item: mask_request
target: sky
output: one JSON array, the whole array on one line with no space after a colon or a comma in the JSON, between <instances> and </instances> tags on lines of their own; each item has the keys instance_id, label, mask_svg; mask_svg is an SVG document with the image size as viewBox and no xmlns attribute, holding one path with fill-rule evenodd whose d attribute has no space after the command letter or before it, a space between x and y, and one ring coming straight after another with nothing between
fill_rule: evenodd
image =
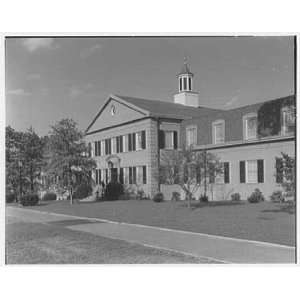
<instances>
[{"instance_id":1,"label":"sky","mask_svg":"<svg viewBox=\"0 0 300 300\"><path fill-rule=\"evenodd\" d=\"M247 37L242 37L121 37L55 37L7 38L5 55L6 107L6 124L18 130L25 130L32 126L39 135L46 135L50 130L50 126L64 118L73 118L81 130L85 130L109 95L114 94L173 102L173 95L177 93L178 87L176 75L180 70L186 56L190 68L194 75L194 91L199 92L201 105L214 108L229 109L286 96L294 93L294 44L293 37L286 36L276 37Z\"/></svg>"}]
</instances>

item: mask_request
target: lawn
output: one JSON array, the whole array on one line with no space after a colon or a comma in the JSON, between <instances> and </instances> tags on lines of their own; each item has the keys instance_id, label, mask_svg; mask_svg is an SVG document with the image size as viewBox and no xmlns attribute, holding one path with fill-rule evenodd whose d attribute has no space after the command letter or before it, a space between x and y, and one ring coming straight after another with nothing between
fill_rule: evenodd
<instances>
[{"instance_id":1,"label":"lawn","mask_svg":"<svg viewBox=\"0 0 300 300\"><path fill-rule=\"evenodd\" d=\"M21 222L14 218L8 217L6 227L6 264L87 264L91 263L95 264L114 264L127 263L125 264L137 263L141 264L146 263L155 264L160 263L212 263L212 261L204 258L198 258L177 253L170 251L159 250L157 249L123 241L106 238L86 233L75 231L59 226L48 224Z\"/></svg>"},{"instance_id":2,"label":"lawn","mask_svg":"<svg viewBox=\"0 0 300 300\"><path fill-rule=\"evenodd\" d=\"M294 246L295 244L295 212L284 204L278 204L267 202L252 204L243 202L239 203L228 202L224 203L211 203L208 205L200 205L195 203L191 209L188 209L183 202L167 202L157 203L147 200L140 201L138 200L111 201L90 203L77 203L72 206L66 201L55 201L44 203L38 206L30 208L41 210L73 215L106 219L115 221L147 225L169 228L202 233L253 240L275 243Z\"/></svg>"}]
</instances>

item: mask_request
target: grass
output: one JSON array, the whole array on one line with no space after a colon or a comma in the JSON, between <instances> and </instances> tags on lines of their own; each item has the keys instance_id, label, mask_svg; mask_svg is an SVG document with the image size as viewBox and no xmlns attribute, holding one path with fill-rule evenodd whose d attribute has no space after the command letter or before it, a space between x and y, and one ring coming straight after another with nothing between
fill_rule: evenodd
<instances>
[{"instance_id":1,"label":"grass","mask_svg":"<svg viewBox=\"0 0 300 300\"><path fill-rule=\"evenodd\" d=\"M111 239L71 230L64 228L65 224L48 224L20 222L18 219L8 217L6 228L6 263L9 264L118 264L123 263L130 264L135 263L142 264L146 263L150 264L167 263L211 263L211 260L184 255L170 251L165 251L157 249L123 241Z\"/></svg>"},{"instance_id":2,"label":"grass","mask_svg":"<svg viewBox=\"0 0 300 300\"><path fill-rule=\"evenodd\" d=\"M123 201L112 201L89 203L78 203L71 206L68 201L59 201L44 203L38 206L31 208L40 210L73 215L106 219L123 222L155 226L224 236L295 246L295 214L293 210L289 208L284 204L279 204L267 202L252 204L245 202L211 202L204 204L198 202L193 203L191 209L187 209L185 202L169 202L155 203L152 201L146 201L133 200Z\"/></svg>"}]
</instances>

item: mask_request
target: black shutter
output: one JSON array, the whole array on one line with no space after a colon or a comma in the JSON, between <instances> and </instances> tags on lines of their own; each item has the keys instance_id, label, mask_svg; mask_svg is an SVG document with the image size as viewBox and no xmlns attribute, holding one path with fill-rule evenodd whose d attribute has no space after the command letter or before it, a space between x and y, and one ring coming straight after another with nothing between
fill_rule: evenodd
<instances>
[{"instance_id":1,"label":"black shutter","mask_svg":"<svg viewBox=\"0 0 300 300\"><path fill-rule=\"evenodd\" d=\"M280 158L276 158L276 183L282 183L283 181L283 174L282 163L282 159Z\"/></svg>"},{"instance_id":2,"label":"black shutter","mask_svg":"<svg viewBox=\"0 0 300 300\"><path fill-rule=\"evenodd\" d=\"M100 183L99 182L98 173L98 169L95 170L96 180L96 184Z\"/></svg>"},{"instance_id":3,"label":"black shutter","mask_svg":"<svg viewBox=\"0 0 300 300\"><path fill-rule=\"evenodd\" d=\"M163 130L159 130L159 147L160 149L164 149L165 147L165 134Z\"/></svg>"},{"instance_id":4,"label":"black shutter","mask_svg":"<svg viewBox=\"0 0 300 300\"><path fill-rule=\"evenodd\" d=\"M264 181L264 161L260 159L261 160L257 160L257 166L258 174L257 172L258 177L258 179L257 177L258 183L263 183Z\"/></svg>"},{"instance_id":5,"label":"black shutter","mask_svg":"<svg viewBox=\"0 0 300 300\"><path fill-rule=\"evenodd\" d=\"M119 147L120 145L120 149L119 149L122 154L123 150L123 136L119 136L119 145L120 143Z\"/></svg>"},{"instance_id":6,"label":"black shutter","mask_svg":"<svg viewBox=\"0 0 300 300\"><path fill-rule=\"evenodd\" d=\"M101 150L101 141L96 142L98 143L98 156L101 156L102 155Z\"/></svg>"},{"instance_id":7,"label":"black shutter","mask_svg":"<svg viewBox=\"0 0 300 300\"><path fill-rule=\"evenodd\" d=\"M116 139L116 153L119 153L120 151L120 145L119 136L117 136Z\"/></svg>"},{"instance_id":8,"label":"black shutter","mask_svg":"<svg viewBox=\"0 0 300 300\"><path fill-rule=\"evenodd\" d=\"M98 141L94 142L94 148L95 156L97 156L98 155L97 150L97 142Z\"/></svg>"},{"instance_id":9,"label":"black shutter","mask_svg":"<svg viewBox=\"0 0 300 300\"><path fill-rule=\"evenodd\" d=\"M174 130L173 135L174 149L177 149L178 145L178 135L176 130L175 132Z\"/></svg>"},{"instance_id":10,"label":"black shutter","mask_svg":"<svg viewBox=\"0 0 300 300\"><path fill-rule=\"evenodd\" d=\"M209 182L210 184L215 183L215 173L213 168L210 168L209 171Z\"/></svg>"},{"instance_id":11,"label":"black shutter","mask_svg":"<svg viewBox=\"0 0 300 300\"><path fill-rule=\"evenodd\" d=\"M136 184L136 167L131 168L133 169L133 184Z\"/></svg>"},{"instance_id":12,"label":"black shutter","mask_svg":"<svg viewBox=\"0 0 300 300\"><path fill-rule=\"evenodd\" d=\"M146 166L143 166L143 184L146 184L147 183L147 179Z\"/></svg>"},{"instance_id":13,"label":"black shutter","mask_svg":"<svg viewBox=\"0 0 300 300\"><path fill-rule=\"evenodd\" d=\"M229 162L224 162L224 183L229 183L230 174L229 171L230 173L229 168Z\"/></svg>"},{"instance_id":14,"label":"black shutter","mask_svg":"<svg viewBox=\"0 0 300 300\"><path fill-rule=\"evenodd\" d=\"M197 184L201 184L201 170L200 166L196 166L196 180Z\"/></svg>"},{"instance_id":15,"label":"black shutter","mask_svg":"<svg viewBox=\"0 0 300 300\"><path fill-rule=\"evenodd\" d=\"M88 146L88 157L91 157L91 144L89 141Z\"/></svg>"},{"instance_id":16,"label":"black shutter","mask_svg":"<svg viewBox=\"0 0 300 300\"><path fill-rule=\"evenodd\" d=\"M119 181L121 184L124 184L124 169L122 168L120 168Z\"/></svg>"},{"instance_id":17,"label":"black shutter","mask_svg":"<svg viewBox=\"0 0 300 300\"><path fill-rule=\"evenodd\" d=\"M146 136L145 131L143 131L141 132L142 144L142 149L145 149L146 147Z\"/></svg>"},{"instance_id":18,"label":"black shutter","mask_svg":"<svg viewBox=\"0 0 300 300\"><path fill-rule=\"evenodd\" d=\"M135 151L136 149L136 135L134 132L132 135L132 150Z\"/></svg>"},{"instance_id":19,"label":"black shutter","mask_svg":"<svg viewBox=\"0 0 300 300\"><path fill-rule=\"evenodd\" d=\"M128 151L132 151L132 135L130 134L128 134Z\"/></svg>"},{"instance_id":20,"label":"black shutter","mask_svg":"<svg viewBox=\"0 0 300 300\"><path fill-rule=\"evenodd\" d=\"M129 167L129 184L132 184L132 167Z\"/></svg>"},{"instance_id":21,"label":"black shutter","mask_svg":"<svg viewBox=\"0 0 300 300\"><path fill-rule=\"evenodd\" d=\"M111 154L111 148L112 140L110 139L108 140L109 146L109 154Z\"/></svg>"},{"instance_id":22,"label":"black shutter","mask_svg":"<svg viewBox=\"0 0 300 300\"><path fill-rule=\"evenodd\" d=\"M245 161L240 161L240 183L245 183Z\"/></svg>"}]
</instances>

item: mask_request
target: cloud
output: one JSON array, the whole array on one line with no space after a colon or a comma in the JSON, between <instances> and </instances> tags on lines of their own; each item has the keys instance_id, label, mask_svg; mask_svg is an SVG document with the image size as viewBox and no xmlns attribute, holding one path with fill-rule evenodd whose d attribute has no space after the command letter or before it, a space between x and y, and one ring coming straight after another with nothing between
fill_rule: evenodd
<instances>
[{"instance_id":1,"label":"cloud","mask_svg":"<svg viewBox=\"0 0 300 300\"><path fill-rule=\"evenodd\" d=\"M69 95L71 98L75 98L82 94L82 90L79 88L75 86L72 86L69 91Z\"/></svg>"},{"instance_id":2,"label":"cloud","mask_svg":"<svg viewBox=\"0 0 300 300\"><path fill-rule=\"evenodd\" d=\"M7 95L20 96L28 96L32 93L27 92L23 89L13 89L15 90L11 90L7 91Z\"/></svg>"},{"instance_id":3,"label":"cloud","mask_svg":"<svg viewBox=\"0 0 300 300\"><path fill-rule=\"evenodd\" d=\"M80 57L82 58L86 58L90 56L94 53L100 50L101 48L102 50L102 45L100 44L96 44L88 48L83 49L80 53Z\"/></svg>"},{"instance_id":4,"label":"cloud","mask_svg":"<svg viewBox=\"0 0 300 300\"><path fill-rule=\"evenodd\" d=\"M230 107L239 100L239 97L237 96L232 97L229 101L226 102L224 106L226 107Z\"/></svg>"},{"instance_id":5,"label":"cloud","mask_svg":"<svg viewBox=\"0 0 300 300\"><path fill-rule=\"evenodd\" d=\"M30 52L35 52L36 50L44 48L45 49L50 49L54 47L54 39L52 38L26 38L22 40L22 45Z\"/></svg>"}]
</instances>

